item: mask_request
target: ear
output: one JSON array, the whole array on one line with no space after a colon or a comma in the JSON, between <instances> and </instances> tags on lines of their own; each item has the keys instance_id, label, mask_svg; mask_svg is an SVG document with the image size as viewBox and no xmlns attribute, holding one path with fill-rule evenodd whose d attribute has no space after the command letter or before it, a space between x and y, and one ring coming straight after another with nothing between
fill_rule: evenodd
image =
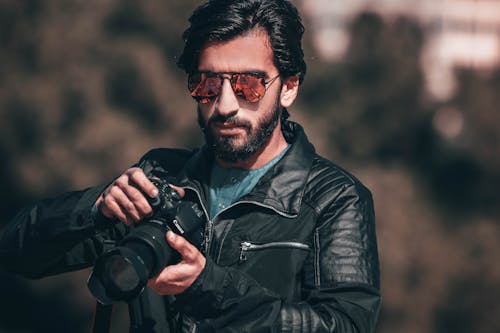
<instances>
[{"instance_id":1,"label":"ear","mask_svg":"<svg viewBox=\"0 0 500 333\"><path fill-rule=\"evenodd\" d=\"M295 99L298 93L299 84L299 80L298 76L291 76L286 79L283 82L282 88L280 96L280 103L282 107L287 107L291 106Z\"/></svg>"}]
</instances>

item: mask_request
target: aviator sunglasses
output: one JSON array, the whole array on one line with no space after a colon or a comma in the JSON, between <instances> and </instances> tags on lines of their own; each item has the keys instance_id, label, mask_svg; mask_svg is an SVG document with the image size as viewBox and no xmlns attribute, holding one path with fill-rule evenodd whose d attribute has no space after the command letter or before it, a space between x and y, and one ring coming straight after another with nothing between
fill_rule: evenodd
<instances>
[{"instance_id":1,"label":"aviator sunglasses","mask_svg":"<svg viewBox=\"0 0 500 333\"><path fill-rule=\"evenodd\" d=\"M264 97L268 86L278 78L279 74L265 82L265 73L226 73L204 72L196 72L188 76L188 88L193 98L201 104L207 104L217 97L221 92L224 79L228 79L236 96L243 99L248 102L253 103L257 102Z\"/></svg>"}]
</instances>

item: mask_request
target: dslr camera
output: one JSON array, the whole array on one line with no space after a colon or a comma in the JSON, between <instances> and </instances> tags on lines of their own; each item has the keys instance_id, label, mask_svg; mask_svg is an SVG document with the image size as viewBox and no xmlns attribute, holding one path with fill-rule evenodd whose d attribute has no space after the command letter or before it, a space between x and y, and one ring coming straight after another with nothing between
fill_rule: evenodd
<instances>
[{"instance_id":1,"label":"dslr camera","mask_svg":"<svg viewBox=\"0 0 500 333\"><path fill-rule=\"evenodd\" d=\"M202 212L196 203L181 200L179 193L164 181L158 178L150 179L160 192L154 199L147 197L153 210L153 214L136 225L117 245L100 256L96 261L92 272L87 283L89 289L95 298L102 304L107 305L119 301L130 302L143 291L148 280L158 274L165 266L173 264L180 260L179 254L169 246L165 238L165 233L170 230L184 237L193 244L199 244L202 238L204 221Z\"/></svg>"}]
</instances>

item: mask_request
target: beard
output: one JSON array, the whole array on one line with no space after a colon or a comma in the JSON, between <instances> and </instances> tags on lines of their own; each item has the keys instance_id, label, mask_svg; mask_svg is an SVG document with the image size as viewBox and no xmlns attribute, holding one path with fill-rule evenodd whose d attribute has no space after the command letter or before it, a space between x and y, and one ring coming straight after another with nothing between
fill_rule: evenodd
<instances>
[{"instance_id":1,"label":"beard","mask_svg":"<svg viewBox=\"0 0 500 333\"><path fill-rule=\"evenodd\" d=\"M204 133L205 139L208 146L212 151L217 159L230 163L234 163L246 160L263 148L269 141L271 136L277 125L281 115L281 110L278 99L271 111L266 113L259 119L255 129L249 121L241 119L234 115L227 117L216 114L210 118L206 123L203 119L200 107L197 108L198 118L198 122ZM211 125L218 122L233 125L243 128L246 132L246 136L242 143L238 144L239 136L216 136L211 129Z\"/></svg>"}]
</instances>

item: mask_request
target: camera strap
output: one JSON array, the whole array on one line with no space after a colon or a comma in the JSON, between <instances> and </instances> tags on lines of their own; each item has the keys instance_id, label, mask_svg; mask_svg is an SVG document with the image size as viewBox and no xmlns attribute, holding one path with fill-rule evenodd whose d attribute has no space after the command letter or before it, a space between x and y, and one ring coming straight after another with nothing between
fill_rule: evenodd
<instances>
[{"instance_id":1,"label":"camera strap","mask_svg":"<svg viewBox=\"0 0 500 333\"><path fill-rule=\"evenodd\" d=\"M113 306L112 304L108 305L104 305L99 302L96 302L93 321L92 330L93 333L108 333L110 330L111 319Z\"/></svg>"},{"instance_id":2,"label":"camera strap","mask_svg":"<svg viewBox=\"0 0 500 333\"><path fill-rule=\"evenodd\" d=\"M144 288L146 289L137 297L128 303L129 308L130 328L130 333L151 332L165 333L170 332L167 317L167 311L164 297L159 295L148 288Z\"/></svg>"},{"instance_id":3,"label":"camera strap","mask_svg":"<svg viewBox=\"0 0 500 333\"><path fill-rule=\"evenodd\" d=\"M106 305L101 304L100 302L96 301L95 305L93 322L92 327L92 333L109 333L110 331L111 321L113 306L112 304ZM116 241L111 239L103 240L103 252L106 252L113 248L116 244Z\"/></svg>"}]
</instances>

